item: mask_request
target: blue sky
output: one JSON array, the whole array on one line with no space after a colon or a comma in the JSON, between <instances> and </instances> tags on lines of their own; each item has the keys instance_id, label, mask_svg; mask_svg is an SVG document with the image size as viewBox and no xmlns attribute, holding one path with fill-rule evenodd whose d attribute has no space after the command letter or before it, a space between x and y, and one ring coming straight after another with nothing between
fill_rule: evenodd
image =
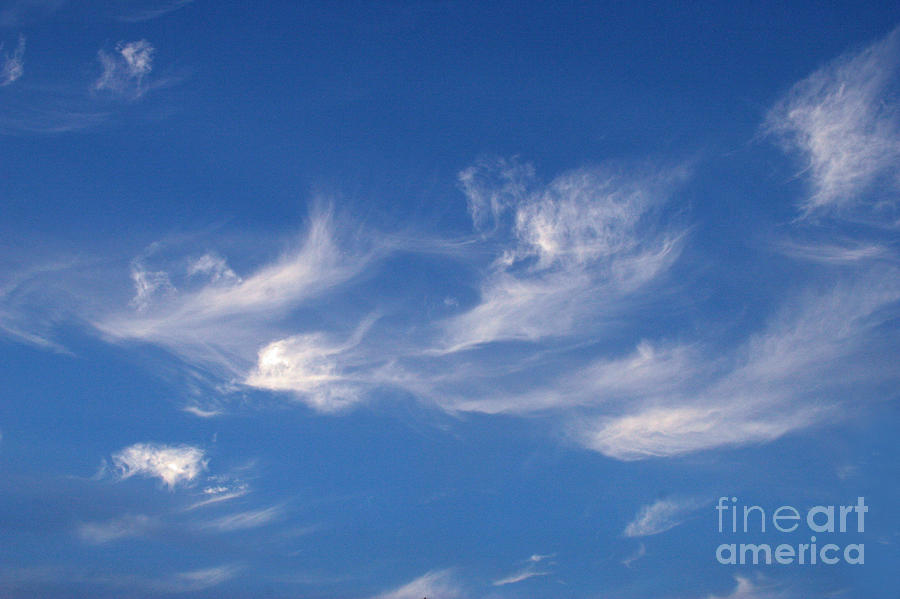
<instances>
[{"instance_id":1,"label":"blue sky","mask_svg":"<svg viewBox=\"0 0 900 599\"><path fill-rule=\"evenodd\" d=\"M900 332L900 7L887 2L656 5L652 3L217 3L200 0L14 0L0 3L0 589L2 597L559 598L786 599L796 597L896 597L900 531L897 441ZM810 543L810 531L719 533L716 506L722 496L766 509L867 504L864 530L819 534L818 543L864 544L865 564L720 564L715 557L720 543Z\"/></svg>"}]
</instances>

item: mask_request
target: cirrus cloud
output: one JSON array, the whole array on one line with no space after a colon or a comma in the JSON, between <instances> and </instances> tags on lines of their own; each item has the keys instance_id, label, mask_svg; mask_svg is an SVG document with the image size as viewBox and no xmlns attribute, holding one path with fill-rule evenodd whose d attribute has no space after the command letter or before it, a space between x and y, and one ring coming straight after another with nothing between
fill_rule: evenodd
<instances>
[{"instance_id":1,"label":"cirrus cloud","mask_svg":"<svg viewBox=\"0 0 900 599\"><path fill-rule=\"evenodd\" d=\"M158 478L170 489L174 489L177 485L189 483L199 476L208 467L204 452L201 448L185 445L168 445L152 443L136 443L113 454L112 459L118 478L122 480L137 476Z\"/></svg>"}]
</instances>

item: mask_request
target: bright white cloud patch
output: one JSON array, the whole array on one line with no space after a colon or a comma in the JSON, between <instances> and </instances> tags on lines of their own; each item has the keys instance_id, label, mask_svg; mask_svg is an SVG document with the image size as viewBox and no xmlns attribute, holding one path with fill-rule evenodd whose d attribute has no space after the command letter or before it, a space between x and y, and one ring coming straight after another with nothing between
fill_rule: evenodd
<instances>
[{"instance_id":1,"label":"bright white cloud patch","mask_svg":"<svg viewBox=\"0 0 900 599\"><path fill-rule=\"evenodd\" d=\"M15 50L10 54L8 53L2 56L2 62L0 62L0 87L9 85L21 78L24 73L24 58L26 38L20 34ZM4 47L0 44L0 51Z\"/></svg>"},{"instance_id":2,"label":"bright white cloud patch","mask_svg":"<svg viewBox=\"0 0 900 599\"><path fill-rule=\"evenodd\" d=\"M675 527L682 523L688 514L698 507L697 502L689 500L659 500L652 504L642 507L633 521L626 526L623 534L627 537L641 537L659 534Z\"/></svg>"},{"instance_id":3,"label":"bright white cloud patch","mask_svg":"<svg viewBox=\"0 0 900 599\"><path fill-rule=\"evenodd\" d=\"M159 478L171 489L179 484L193 482L206 468L206 461L204 451L196 447L181 445L176 446L147 443L138 443L122 450L112 456L113 464L120 479L126 479L136 475Z\"/></svg>"},{"instance_id":4,"label":"bright white cloud patch","mask_svg":"<svg viewBox=\"0 0 900 599\"><path fill-rule=\"evenodd\" d=\"M794 86L769 114L766 124L768 130L782 137L788 146L803 155L814 192L802 206L808 214L819 212L846 212L866 202L874 204L885 203L896 207L900 180L900 108L897 102L900 79L900 30L896 30L884 39L858 52L846 55L825 66Z\"/></svg>"},{"instance_id":5,"label":"bright white cloud patch","mask_svg":"<svg viewBox=\"0 0 900 599\"><path fill-rule=\"evenodd\" d=\"M340 352L341 348L329 346L320 335L301 335L273 342L260 350L257 367L244 382L254 387L276 391L290 391L295 393L312 406L323 411L333 411L343 406L357 401L359 393L353 387L345 383L332 356Z\"/></svg>"},{"instance_id":6,"label":"bright white cloud patch","mask_svg":"<svg viewBox=\"0 0 900 599\"><path fill-rule=\"evenodd\" d=\"M96 90L103 90L119 95L135 98L139 97L145 93L147 89L145 80L152 70L155 49L146 39L132 42L118 42L113 53L101 50L97 53L103 71L92 87Z\"/></svg>"}]
</instances>

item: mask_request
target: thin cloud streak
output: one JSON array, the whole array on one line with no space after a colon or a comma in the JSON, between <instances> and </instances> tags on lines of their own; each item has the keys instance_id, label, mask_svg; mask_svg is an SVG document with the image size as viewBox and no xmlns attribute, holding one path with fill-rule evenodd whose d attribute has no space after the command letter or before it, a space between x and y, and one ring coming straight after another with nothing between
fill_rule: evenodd
<instances>
[{"instance_id":1,"label":"thin cloud streak","mask_svg":"<svg viewBox=\"0 0 900 599\"><path fill-rule=\"evenodd\" d=\"M656 535L667 531L681 524L689 514L699 506L695 500L683 500L663 499L642 507L633 521L629 522L624 531L624 536L632 538Z\"/></svg>"},{"instance_id":2,"label":"thin cloud streak","mask_svg":"<svg viewBox=\"0 0 900 599\"><path fill-rule=\"evenodd\" d=\"M116 15L117 20L130 23L134 23L146 21L158 18L192 4L195 0L168 0L166 1L159 1L142 3L142 6L135 7L128 11L124 11Z\"/></svg>"},{"instance_id":3,"label":"thin cloud streak","mask_svg":"<svg viewBox=\"0 0 900 599\"><path fill-rule=\"evenodd\" d=\"M251 510L232 514L201 524L202 529L225 533L256 528L267 525L276 521L283 516L284 510L283 506L274 506L257 510Z\"/></svg>"},{"instance_id":4,"label":"thin cloud streak","mask_svg":"<svg viewBox=\"0 0 900 599\"><path fill-rule=\"evenodd\" d=\"M835 266L847 265L856 266L874 261L889 261L898 262L896 256L889 247L875 242L858 242L849 240L844 243L829 242L815 243L799 243L791 242L778 244L775 248L782 253L795 259Z\"/></svg>"},{"instance_id":5,"label":"thin cloud streak","mask_svg":"<svg viewBox=\"0 0 900 599\"><path fill-rule=\"evenodd\" d=\"M420 599L424 597L439 597L443 599L459 599L464 596L463 592L459 584L455 579L451 570L429 571L420 577L392 590L382 593L370 599Z\"/></svg>"},{"instance_id":6,"label":"thin cloud streak","mask_svg":"<svg viewBox=\"0 0 900 599\"><path fill-rule=\"evenodd\" d=\"M505 586L510 584L514 584L525 581L532 578L549 575L551 571L539 568L538 564L549 558L554 557L551 555L545 555L533 554L527 561L527 565L523 568L516 572L507 576L492 582L492 586Z\"/></svg>"}]
</instances>

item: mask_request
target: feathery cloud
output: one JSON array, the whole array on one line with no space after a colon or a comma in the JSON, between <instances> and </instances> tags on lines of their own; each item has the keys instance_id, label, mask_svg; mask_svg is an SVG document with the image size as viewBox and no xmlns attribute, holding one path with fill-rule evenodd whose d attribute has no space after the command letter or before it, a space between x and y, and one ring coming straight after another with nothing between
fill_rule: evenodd
<instances>
[{"instance_id":1,"label":"feathery cloud","mask_svg":"<svg viewBox=\"0 0 900 599\"><path fill-rule=\"evenodd\" d=\"M2 63L0 63L0 88L9 85L21 78L24 73L24 58L26 39L24 35L19 35L17 45L12 54L7 54L2 57ZM0 44L0 51L4 47Z\"/></svg>"},{"instance_id":2,"label":"feathery cloud","mask_svg":"<svg viewBox=\"0 0 900 599\"><path fill-rule=\"evenodd\" d=\"M669 530L681 524L688 515L698 507L698 503L693 500L674 500L668 499L656 501L652 504L644 506L640 509L634 520L627 525L624 531L625 537L641 537L659 534Z\"/></svg>"},{"instance_id":3,"label":"feathery cloud","mask_svg":"<svg viewBox=\"0 0 900 599\"><path fill-rule=\"evenodd\" d=\"M764 129L780 137L788 148L797 152L802 156L812 184L812 194L802 203L805 214L847 214L865 205L896 208L900 181L900 107L896 102L900 71L900 28L883 39L859 51L842 56L795 85L769 112Z\"/></svg>"},{"instance_id":4,"label":"feathery cloud","mask_svg":"<svg viewBox=\"0 0 900 599\"><path fill-rule=\"evenodd\" d=\"M640 543L635 551L622 560L621 562L626 568L631 568L633 563L637 561L646 556L647 553L645 543Z\"/></svg>"},{"instance_id":5,"label":"feathery cloud","mask_svg":"<svg viewBox=\"0 0 900 599\"><path fill-rule=\"evenodd\" d=\"M370 258L367 254L338 246L331 216L324 212L313 216L305 236L299 246L243 278L237 275L222 258L210 253L189 264L178 285L173 283L174 273L170 270L148 268L147 263L155 250L156 245L132 263L132 278L137 292L132 302L135 309L100 315L93 324L112 340L138 340L158 344L196 366L215 372L216 376L243 379L256 362L260 349L282 338L282 345L271 346L269 355L276 356L280 350L289 351L296 349L299 343L285 340L283 319L306 301L328 291L358 274ZM264 366L257 379L261 385L275 384Z\"/></svg>"},{"instance_id":6,"label":"feathery cloud","mask_svg":"<svg viewBox=\"0 0 900 599\"><path fill-rule=\"evenodd\" d=\"M800 260L835 266L847 265L852 266L858 266L867 262L881 260L897 262L896 258L889 248L884 245L875 242L846 240L842 241L837 240L829 242L807 243L781 243L777 248L782 253L795 259Z\"/></svg>"},{"instance_id":7,"label":"feathery cloud","mask_svg":"<svg viewBox=\"0 0 900 599\"><path fill-rule=\"evenodd\" d=\"M282 506L273 506L268 508L247 511L231 514L203 524L201 528L212 530L219 532L230 532L260 527L271 523L283 516L284 510Z\"/></svg>"},{"instance_id":8,"label":"feathery cloud","mask_svg":"<svg viewBox=\"0 0 900 599\"><path fill-rule=\"evenodd\" d=\"M567 335L602 314L616 313L624 299L663 273L678 256L683 232L659 226L659 212L684 172L678 171L651 171L646 174L624 173L611 168L582 169L561 175L545 186L538 184L531 166L508 160L483 161L459 174L476 229L484 231L489 223L488 241L498 246L499 252L480 287L481 302L445 323L444 351L459 351L500 340L536 340Z\"/></svg>"},{"instance_id":9,"label":"feathery cloud","mask_svg":"<svg viewBox=\"0 0 900 599\"><path fill-rule=\"evenodd\" d=\"M261 389L290 392L314 409L324 412L335 412L360 400L364 387L353 380L352 376L341 371L339 363L350 367L351 359L349 355L358 344L374 320L366 319L351 337L342 344L327 340L323 334L305 334L275 341L262 348L258 354L257 366L243 382L247 385Z\"/></svg>"},{"instance_id":10,"label":"feathery cloud","mask_svg":"<svg viewBox=\"0 0 900 599\"><path fill-rule=\"evenodd\" d=\"M184 445L168 445L149 443L138 443L122 449L111 457L120 481L136 475L159 478L171 489L181 483L189 483L199 476L207 467L204 451L196 447Z\"/></svg>"},{"instance_id":11,"label":"feathery cloud","mask_svg":"<svg viewBox=\"0 0 900 599\"><path fill-rule=\"evenodd\" d=\"M727 447L774 440L789 432L822 423L847 396L848 388L876 390L887 382L900 380L898 369L870 357L875 332L897 315L900 290L896 269L875 270L842 283L825 292L800 294L761 332L752 336L730 355L708 356L700 353L684 367L683 379L659 377L659 385L633 389L622 415L599 416L594 423L576 426L578 439L588 447L615 458L626 460L674 456L717 447ZM896 336L882 330L882 343L897 343Z\"/></svg>"},{"instance_id":12,"label":"feathery cloud","mask_svg":"<svg viewBox=\"0 0 900 599\"><path fill-rule=\"evenodd\" d=\"M138 98L148 90L144 79L152 72L155 49L146 39L130 42L119 42L115 47L115 52L111 53L101 49L98 53L98 59L101 63L102 73L92 86L95 91L106 91L123 97Z\"/></svg>"},{"instance_id":13,"label":"feathery cloud","mask_svg":"<svg viewBox=\"0 0 900 599\"><path fill-rule=\"evenodd\" d=\"M221 484L204 488L203 491L205 498L198 501L186 507L183 511L191 511L199 508L221 503L247 495L250 491L248 485L244 483L238 483L236 484Z\"/></svg>"},{"instance_id":14,"label":"feathery cloud","mask_svg":"<svg viewBox=\"0 0 900 599\"><path fill-rule=\"evenodd\" d=\"M492 586L504 586L521 582L536 577L549 575L550 571L540 567L539 564L546 559L553 557L552 555L544 555L534 554L526 561L526 565L522 568L514 573L492 582Z\"/></svg>"}]
</instances>

